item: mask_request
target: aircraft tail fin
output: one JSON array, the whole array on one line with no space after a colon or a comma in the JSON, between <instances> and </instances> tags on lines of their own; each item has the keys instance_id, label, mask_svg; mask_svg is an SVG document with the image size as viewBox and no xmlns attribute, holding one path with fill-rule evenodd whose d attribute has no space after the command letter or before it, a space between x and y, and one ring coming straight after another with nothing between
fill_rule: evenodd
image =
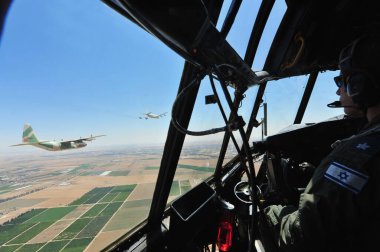
<instances>
[{"instance_id":1,"label":"aircraft tail fin","mask_svg":"<svg viewBox=\"0 0 380 252\"><path fill-rule=\"evenodd\" d=\"M30 124L25 124L24 126L22 138L22 143L26 144L33 143L37 143L39 142L38 139L35 134L33 129Z\"/></svg>"}]
</instances>

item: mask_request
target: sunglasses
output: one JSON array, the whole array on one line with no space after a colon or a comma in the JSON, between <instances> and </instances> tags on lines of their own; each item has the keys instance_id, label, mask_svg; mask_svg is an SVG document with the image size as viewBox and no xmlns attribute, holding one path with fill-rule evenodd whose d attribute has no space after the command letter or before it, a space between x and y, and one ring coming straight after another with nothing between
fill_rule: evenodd
<instances>
[{"instance_id":1,"label":"sunglasses","mask_svg":"<svg viewBox=\"0 0 380 252\"><path fill-rule=\"evenodd\" d=\"M334 77L334 80L338 88L344 87L346 90L347 84L344 79L343 75L339 74L341 75Z\"/></svg>"}]
</instances>

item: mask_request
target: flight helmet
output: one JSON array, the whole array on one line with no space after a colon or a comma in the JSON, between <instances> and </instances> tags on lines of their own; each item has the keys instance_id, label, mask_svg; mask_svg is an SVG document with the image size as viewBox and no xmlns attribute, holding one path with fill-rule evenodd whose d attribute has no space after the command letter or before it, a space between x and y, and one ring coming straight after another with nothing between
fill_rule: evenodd
<instances>
[{"instance_id":1,"label":"flight helmet","mask_svg":"<svg viewBox=\"0 0 380 252\"><path fill-rule=\"evenodd\" d=\"M370 35L363 36L355 40L348 45L341 51L339 59L339 65L341 72L342 82L346 89L347 93L352 99L355 104L364 109L380 103L380 61L379 63L380 55L380 34Z\"/></svg>"}]
</instances>

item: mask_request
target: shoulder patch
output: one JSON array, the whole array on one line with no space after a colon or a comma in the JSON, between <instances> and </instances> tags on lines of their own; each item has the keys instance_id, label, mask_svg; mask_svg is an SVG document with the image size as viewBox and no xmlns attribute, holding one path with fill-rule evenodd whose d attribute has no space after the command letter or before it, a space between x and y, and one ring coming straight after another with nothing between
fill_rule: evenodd
<instances>
[{"instance_id":1,"label":"shoulder patch","mask_svg":"<svg viewBox=\"0 0 380 252\"><path fill-rule=\"evenodd\" d=\"M360 152L365 153L369 155L373 155L379 152L380 150L380 134L370 134L372 135L367 135L358 137L352 141L351 142L351 148L357 152Z\"/></svg>"},{"instance_id":2,"label":"shoulder patch","mask_svg":"<svg viewBox=\"0 0 380 252\"><path fill-rule=\"evenodd\" d=\"M360 192L367 182L369 177L365 174L355 170L336 162L332 162L326 171L324 175L324 177L353 192L356 194Z\"/></svg>"}]
</instances>

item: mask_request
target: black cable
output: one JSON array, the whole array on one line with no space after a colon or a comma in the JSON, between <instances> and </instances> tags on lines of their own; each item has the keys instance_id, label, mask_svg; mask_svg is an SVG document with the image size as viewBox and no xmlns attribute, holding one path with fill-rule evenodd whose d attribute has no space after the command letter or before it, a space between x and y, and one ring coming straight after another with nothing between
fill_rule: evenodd
<instances>
[{"instance_id":1,"label":"black cable","mask_svg":"<svg viewBox=\"0 0 380 252\"><path fill-rule=\"evenodd\" d=\"M205 75L203 74L201 75L196 78L178 94L173 104L171 115L172 117L171 121L174 127L181 133L196 136L201 136L213 134L221 132L227 130L227 126L225 126L218 128L214 128L209 130L199 131L191 131L183 127L178 123L176 113L177 115L177 105L178 103L190 88L194 87L195 85L199 85L201 81Z\"/></svg>"}]
</instances>

